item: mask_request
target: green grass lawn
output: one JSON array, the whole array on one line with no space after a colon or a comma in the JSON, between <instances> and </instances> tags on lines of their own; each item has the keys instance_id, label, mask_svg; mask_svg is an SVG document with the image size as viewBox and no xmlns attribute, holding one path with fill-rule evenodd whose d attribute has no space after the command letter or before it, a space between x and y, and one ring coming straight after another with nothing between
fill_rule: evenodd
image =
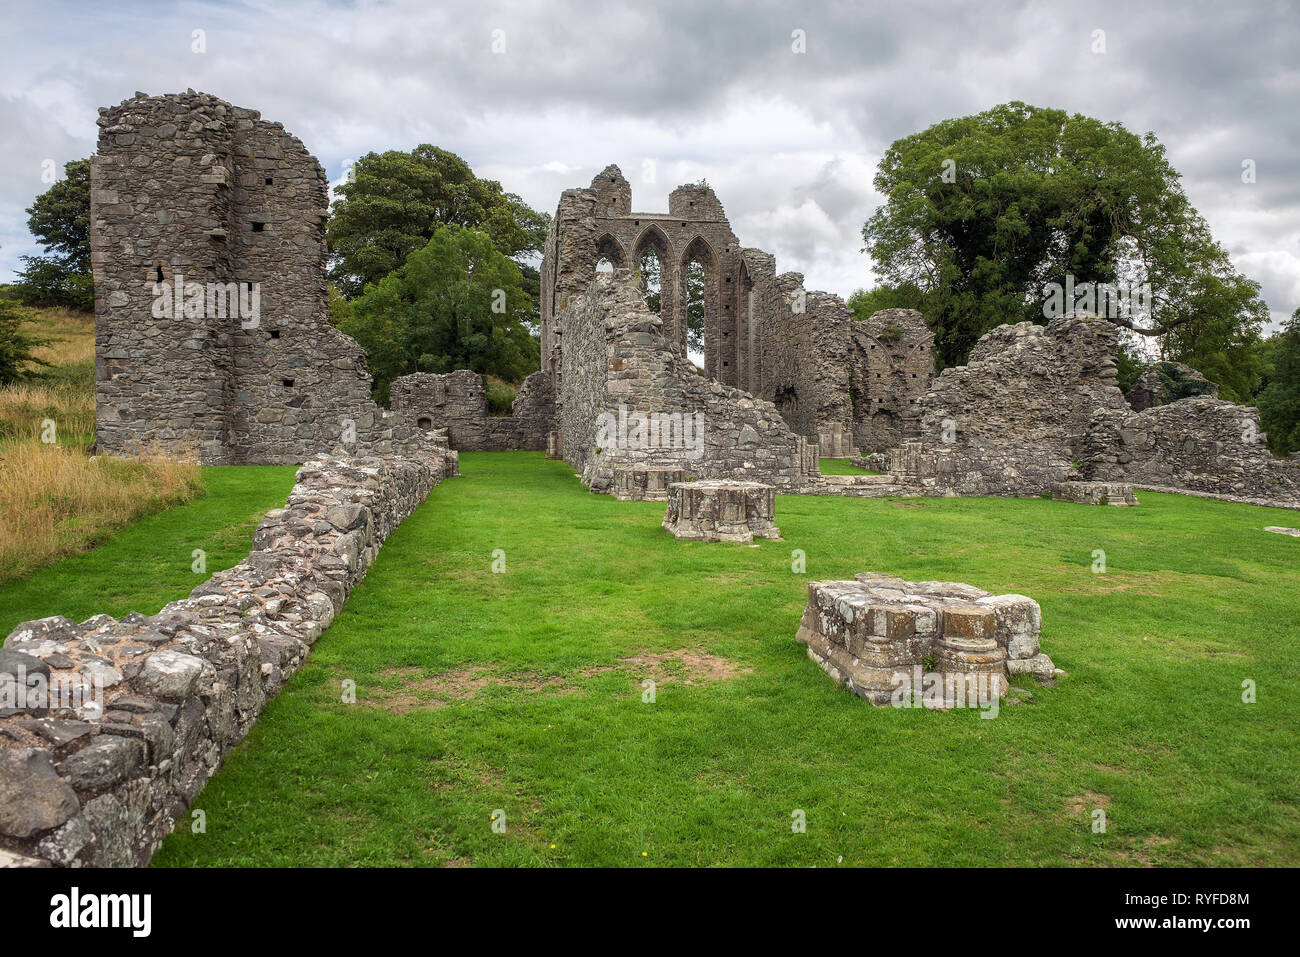
<instances>
[{"instance_id":1,"label":"green grass lawn","mask_svg":"<svg viewBox=\"0 0 1300 957\"><path fill-rule=\"evenodd\" d=\"M1139 509L1098 508L1043 500L778 497L777 518L785 540L750 546L677 542L659 528L663 504L623 503L585 491L567 466L536 453L463 454L462 477L446 481L394 535L310 658L200 796L208 831L195 836L184 823L154 859L158 865L981 865L1300 864L1297 631L1300 588L1300 541L1260 531L1265 524L1295 525L1295 513L1143 492ZM1024 679L1034 698L985 721L976 712L875 709L832 684L793 640L810 578L846 577L867 569L1026 593L1043 604L1043 647L1070 676L1049 689ZM211 571L241 557L257 514L284 501L293 469L209 469L210 497L134 524L100 548L0 590L0 608L12 622L51 613L148 611L191 589L190 549L207 546ZM1257 683L1258 703L1241 703L1243 679ZM356 681L358 703L340 701L343 680ZM806 552L807 572L791 572L791 550ZM1091 811L1106 811L1107 832L1093 834ZM1107 572L1092 573L1094 549L1106 551ZM643 678L657 679L654 703L643 702ZM792 833L793 811L806 813L807 833ZM506 833L494 833L491 816L505 811ZM505 573L493 574L494 550L504 551Z\"/></svg>"},{"instance_id":2,"label":"green grass lawn","mask_svg":"<svg viewBox=\"0 0 1300 957\"><path fill-rule=\"evenodd\" d=\"M312 656L202 793L208 832L177 831L154 859L160 865L982 865L1300 864L1297 636L1300 542L1260 531L1265 524L1294 524L1294 513L1145 492L1137 509L1088 507L1039 499L879 500L781 496L776 513L785 540L749 546L677 542L660 529L663 504L622 502L585 492L568 467L533 453L463 454L462 477L445 482L394 535ZM873 708L832 684L793 640L810 578L845 577L869 569L1029 594L1043 604L1043 647L1070 676L1049 689L1027 681L1034 699L986 721L971 711L940 713ZM1241 703L1244 679L1257 682L1258 703ZM807 573L791 572L792 549L807 553ZM356 681L358 704L340 700L343 680ZM659 678L653 704L642 701L644 677ZM1106 833L1092 833L1093 808L1107 814ZM1092 573L1094 549L1106 550L1107 572ZM791 832L796 809L806 813L807 833ZM491 572L496 549L504 551L505 573ZM505 834L492 830L496 811L505 811ZM685 648L695 655L643 657Z\"/></svg>"},{"instance_id":3,"label":"green grass lawn","mask_svg":"<svg viewBox=\"0 0 1300 957\"><path fill-rule=\"evenodd\" d=\"M822 475L845 475L878 474L853 466L848 459L819 458L819 468Z\"/></svg>"},{"instance_id":4,"label":"green grass lawn","mask_svg":"<svg viewBox=\"0 0 1300 957\"><path fill-rule=\"evenodd\" d=\"M6 635L18 622L62 613L77 622L103 612L119 618L132 610L151 615L169 601L182 598L213 573L234 565L248 554L254 529L266 510L283 506L297 469L291 466L216 467L202 468L208 495L147 517L113 533L107 541L91 550L62 560L32 573L29 577L0 585L0 636ZM205 550L206 573L192 571L194 549Z\"/></svg>"}]
</instances>

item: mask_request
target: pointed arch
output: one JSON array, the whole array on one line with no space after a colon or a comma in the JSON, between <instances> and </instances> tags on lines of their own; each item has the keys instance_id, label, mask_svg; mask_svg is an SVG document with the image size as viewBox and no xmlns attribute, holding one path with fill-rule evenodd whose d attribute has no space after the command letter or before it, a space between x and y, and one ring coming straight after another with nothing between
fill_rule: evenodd
<instances>
[{"instance_id":1,"label":"pointed arch","mask_svg":"<svg viewBox=\"0 0 1300 957\"><path fill-rule=\"evenodd\" d=\"M607 260L615 270L627 268L627 259L623 247L613 235L607 232L598 239L595 244L595 258L598 264L602 260Z\"/></svg>"},{"instance_id":2,"label":"pointed arch","mask_svg":"<svg viewBox=\"0 0 1300 957\"><path fill-rule=\"evenodd\" d=\"M653 255L658 264L658 313L663 323L663 334L674 341L676 298L674 294L677 273L672 253L672 246L666 234L657 224L651 223L639 235L633 247L632 269L640 271L646 257ZM642 277L642 288L649 304L654 291L647 287L646 277Z\"/></svg>"},{"instance_id":3,"label":"pointed arch","mask_svg":"<svg viewBox=\"0 0 1300 957\"><path fill-rule=\"evenodd\" d=\"M693 346L703 352L705 371L709 377L732 384L736 371L734 367L736 343L729 334L732 330L721 329L719 301L720 291L719 257L706 239L698 234L685 246L679 265L680 284L679 289L680 340L685 350Z\"/></svg>"}]
</instances>

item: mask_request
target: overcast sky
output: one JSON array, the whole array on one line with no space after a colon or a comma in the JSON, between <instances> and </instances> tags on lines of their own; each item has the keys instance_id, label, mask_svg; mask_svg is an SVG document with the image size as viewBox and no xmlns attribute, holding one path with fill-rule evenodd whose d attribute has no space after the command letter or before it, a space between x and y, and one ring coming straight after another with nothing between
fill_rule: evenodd
<instances>
[{"instance_id":1,"label":"overcast sky","mask_svg":"<svg viewBox=\"0 0 1300 957\"><path fill-rule=\"evenodd\" d=\"M42 164L82 158L94 151L97 109L142 92L158 94L193 88L260 111L299 136L337 181L347 162L371 150L408 149L425 141L451 150L537 208L553 212L562 188L585 185L607 163L618 163L631 183L636 211L663 211L673 186L705 178L716 190L742 243L775 252L778 269L804 272L808 286L846 295L874 282L859 230L880 200L871 183L880 154L892 141L949 117L971 114L1012 99L1078 112L1159 136L1190 197L1240 270L1258 282L1276 320L1300 307L1300 5L1294 2L1180 3L915 2L799 4L664 0L524 3L468 2L80 2L1 0L4 54L0 70L0 281L9 281L21 255L38 251L26 229L25 209L42 189ZM1245 159L1256 161L1257 183L1241 182ZM803 31L806 53L793 52L795 30ZM1101 29L1106 52L1093 52Z\"/></svg>"}]
</instances>

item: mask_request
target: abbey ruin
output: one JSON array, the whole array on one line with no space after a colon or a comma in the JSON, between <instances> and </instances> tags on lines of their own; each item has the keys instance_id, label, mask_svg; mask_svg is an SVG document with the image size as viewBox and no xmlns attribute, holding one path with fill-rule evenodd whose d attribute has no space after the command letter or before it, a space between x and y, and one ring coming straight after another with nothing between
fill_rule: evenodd
<instances>
[{"instance_id":1,"label":"abbey ruin","mask_svg":"<svg viewBox=\"0 0 1300 957\"><path fill-rule=\"evenodd\" d=\"M805 289L800 273L779 272L772 254L740 244L714 191L704 183L678 186L662 212L636 212L629 183L616 166L607 166L587 186L563 191L546 240L541 272L540 367L522 387L510 416L490 416L481 378L469 371L404 376L392 383L390 411L372 401L362 349L328 323L325 285L327 193L324 170L297 139L256 113L193 91L180 95L134 98L101 113L99 150L92 163L92 248L96 290L98 443L103 451L123 454L148 445L194 450L205 463L296 463L323 449L385 454L440 437L462 450L542 449L569 462L592 490L636 498L653 473L764 482L784 492L856 495L1042 495L1062 481L1120 482L1273 502L1300 503L1300 467L1271 459L1255 411L1220 400L1212 383L1169 362L1149 371L1126 396L1117 388L1117 328L1087 315L998 327L979 340L966 364L935 375L932 336L920 312L890 308L859 322L838 295ZM820 476L818 458L853 458L885 476ZM702 370L687 355L691 337L703 344ZM647 297L649 272L658 276L657 297Z\"/></svg>"},{"instance_id":2,"label":"abbey ruin","mask_svg":"<svg viewBox=\"0 0 1300 957\"><path fill-rule=\"evenodd\" d=\"M122 456L155 446L211 464L301 464L286 506L266 513L247 558L154 615L96 616L79 623L57 616L19 624L0 651L0 865L144 864L344 604L387 538L438 483L458 475L458 450L540 450L565 461L592 492L670 503L665 527L684 538L739 541L776 537L775 496L1045 496L1055 491L1066 503L1137 504L1134 490L1161 489L1300 508L1300 462L1270 456L1256 411L1227 402L1176 369L1144 380L1126 397L1117 384L1117 327L1086 315L996 327L976 344L966 364L935 374L932 336L919 312L887 309L859 323L839 296L805 289L799 273L778 273L773 255L740 245L712 188L698 183L673 190L665 213L634 213L630 187L616 166L562 195L544 247L540 312L541 367L527 379L508 416L490 416L482 378L472 371L404 376L391 384L392 410L374 403L361 347L327 322L326 174L300 141L254 112L196 92L134 99L101 111L99 149L91 165L91 238L95 287L98 451ZM884 701L915 674L987 679L998 698L1013 675L1059 674L1037 643L1042 618L1035 601L947 582L915 582L869 573L854 581L812 581L800 638L831 677L871 700ZM877 474L821 475L820 458L850 458ZM658 309L651 308L641 262L658 259ZM693 331L704 342L702 370L687 355Z\"/></svg>"}]
</instances>

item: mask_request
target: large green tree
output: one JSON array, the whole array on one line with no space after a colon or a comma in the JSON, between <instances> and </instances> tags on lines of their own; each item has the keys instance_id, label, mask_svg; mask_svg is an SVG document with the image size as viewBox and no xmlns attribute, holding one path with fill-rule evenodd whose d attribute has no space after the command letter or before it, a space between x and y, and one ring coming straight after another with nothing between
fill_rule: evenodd
<instances>
[{"instance_id":1,"label":"large green tree","mask_svg":"<svg viewBox=\"0 0 1300 957\"><path fill-rule=\"evenodd\" d=\"M1164 358L1182 360L1220 382L1228 398L1250 395L1260 372L1248 369L1267 311L1256 284L1237 272L1181 189L1179 177L1153 134L1139 137L1120 125L1013 101L977 115L948 120L895 142L883 157L874 183L887 200L864 226L863 235L881 283L897 291L915 287L945 364L962 363L979 337L1000 323L1042 319L1046 283L1150 283L1151 298L1144 308L1110 319L1135 334L1157 338Z\"/></svg>"},{"instance_id":2,"label":"large green tree","mask_svg":"<svg viewBox=\"0 0 1300 957\"><path fill-rule=\"evenodd\" d=\"M524 289L537 300L540 274L527 260L542 252L550 217L530 208L516 195L504 192L499 182L478 178L459 155L425 144L409 152L393 151L366 154L353 165L348 181L338 188L327 230L327 238L332 259L331 278L349 299L361 295L367 284L376 283L404 264L409 256L426 245L439 228L450 225L471 228L487 235L498 252L518 261L524 274Z\"/></svg>"},{"instance_id":3,"label":"large green tree","mask_svg":"<svg viewBox=\"0 0 1300 957\"><path fill-rule=\"evenodd\" d=\"M27 209L29 229L46 251L44 256L21 256L24 265L14 289L24 302L33 305L61 305L88 311L93 309L93 285L90 260L90 211L89 158L67 163L64 168L65 176L36 198L32 206Z\"/></svg>"},{"instance_id":4,"label":"large green tree","mask_svg":"<svg viewBox=\"0 0 1300 957\"><path fill-rule=\"evenodd\" d=\"M1280 457L1300 450L1300 309L1297 309L1282 330L1267 340L1267 354L1272 363L1266 374L1266 383L1255 400L1260 412L1262 428L1268 433L1271 450Z\"/></svg>"},{"instance_id":5,"label":"large green tree","mask_svg":"<svg viewBox=\"0 0 1300 957\"><path fill-rule=\"evenodd\" d=\"M392 379L411 372L448 372L465 368L516 383L540 365L540 347L529 331L531 301L523 288L520 267L500 252L490 236L480 231L451 226L438 229L424 246L409 255L403 266L367 287L363 295L349 302L334 302L331 310L339 327L358 341L366 351L376 397L386 404Z\"/></svg>"}]
</instances>

